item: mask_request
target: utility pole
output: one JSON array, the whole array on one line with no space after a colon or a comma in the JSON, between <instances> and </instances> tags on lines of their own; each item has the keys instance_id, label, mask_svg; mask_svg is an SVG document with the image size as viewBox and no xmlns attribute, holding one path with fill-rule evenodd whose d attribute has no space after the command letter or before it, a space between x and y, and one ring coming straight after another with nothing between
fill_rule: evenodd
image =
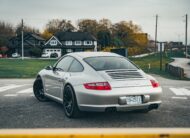
<instances>
[{"instance_id":1,"label":"utility pole","mask_svg":"<svg viewBox=\"0 0 190 138\"><path fill-rule=\"evenodd\" d=\"M188 55L187 42L187 34L188 20L188 15L186 13L185 17L185 21L186 19L185 24L185 47L186 59Z\"/></svg>"},{"instance_id":2,"label":"utility pole","mask_svg":"<svg viewBox=\"0 0 190 138\"><path fill-rule=\"evenodd\" d=\"M157 51L157 27L158 19L158 15L156 13L156 18L155 31L155 54Z\"/></svg>"},{"instance_id":3,"label":"utility pole","mask_svg":"<svg viewBox=\"0 0 190 138\"><path fill-rule=\"evenodd\" d=\"M162 71L162 53L163 49L162 49L164 44L163 43L159 43L160 51L160 71Z\"/></svg>"},{"instance_id":4,"label":"utility pole","mask_svg":"<svg viewBox=\"0 0 190 138\"><path fill-rule=\"evenodd\" d=\"M24 41L23 38L24 40L23 34L24 36L23 27L23 20L22 18L21 25L21 31L22 43L22 61L24 58Z\"/></svg>"}]
</instances>

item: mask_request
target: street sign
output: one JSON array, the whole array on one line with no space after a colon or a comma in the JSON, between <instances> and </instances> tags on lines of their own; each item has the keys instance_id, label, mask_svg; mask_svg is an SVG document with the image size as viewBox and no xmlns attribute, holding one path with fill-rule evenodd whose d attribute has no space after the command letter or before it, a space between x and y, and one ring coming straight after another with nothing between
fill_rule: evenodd
<instances>
[{"instance_id":1,"label":"street sign","mask_svg":"<svg viewBox=\"0 0 190 138\"><path fill-rule=\"evenodd\" d=\"M164 52L165 44L166 43L157 43L158 51L159 53L160 51Z\"/></svg>"}]
</instances>

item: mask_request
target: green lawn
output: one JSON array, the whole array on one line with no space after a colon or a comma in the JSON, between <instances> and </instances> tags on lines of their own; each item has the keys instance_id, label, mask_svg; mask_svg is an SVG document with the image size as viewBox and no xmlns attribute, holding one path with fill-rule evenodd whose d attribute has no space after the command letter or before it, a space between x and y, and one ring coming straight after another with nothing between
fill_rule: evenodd
<instances>
[{"instance_id":1,"label":"green lawn","mask_svg":"<svg viewBox=\"0 0 190 138\"><path fill-rule=\"evenodd\" d=\"M52 65L57 61L55 60L47 60L37 59L27 59L23 60L19 59L0 59L0 78L32 78L36 76L37 72L41 70L43 68L48 65Z\"/></svg>"},{"instance_id":2,"label":"green lawn","mask_svg":"<svg viewBox=\"0 0 190 138\"><path fill-rule=\"evenodd\" d=\"M146 72L148 73L160 75L164 77L169 78L178 79L165 72L165 64L173 61L172 60L172 59L168 57L164 56L163 55L162 62L162 70L160 70L160 55L158 54L154 55L151 55L146 57L140 58L130 58L130 60L131 60L142 69ZM150 68L149 70L149 65L147 64L150 64Z\"/></svg>"},{"instance_id":3,"label":"green lawn","mask_svg":"<svg viewBox=\"0 0 190 138\"><path fill-rule=\"evenodd\" d=\"M27 59L23 60L19 59L0 59L0 78L33 78L36 76L37 72L41 70L43 68L48 65L53 65L56 61L57 60L43 59L45 60L39 59ZM171 61L171 59L166 57L163 58L163 69L161 72L160 69L159 55L152 55L147 57L141 58L130 58L130 59L146 72L154 74L157 74L166 77L171 77L169 74L164 71L165 69L165 64ZM149 64L151 65L151 69L149 71L148 67L148 63Z\"/></svg>"}]
</instances>

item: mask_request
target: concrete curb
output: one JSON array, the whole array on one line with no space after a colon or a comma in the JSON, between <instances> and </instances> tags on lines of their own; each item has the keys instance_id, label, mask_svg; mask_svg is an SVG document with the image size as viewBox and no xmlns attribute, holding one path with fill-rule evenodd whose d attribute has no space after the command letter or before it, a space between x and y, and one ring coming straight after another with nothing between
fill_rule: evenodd
<instances>
[{"instance_id":1,"label":"concrete curb","mask_svg":"<svg viewBox=\"0 0 190 138\"><path fill-rule=\"evenodd\" d=\"M126 128L117 129L119 128L113 129L98 129L100 128L95 129L84 128L80 129L1 129L0 132L0 138L32 138L36 137L41 138L43 137L48 138L94 138L116 138L114 137L121 138L134 138L138 137L143 138L190 138L190 129L176 128L149 128L151 129L138 128L132 129L134 128L124 129Z\"/></svg>"}]
</instances>

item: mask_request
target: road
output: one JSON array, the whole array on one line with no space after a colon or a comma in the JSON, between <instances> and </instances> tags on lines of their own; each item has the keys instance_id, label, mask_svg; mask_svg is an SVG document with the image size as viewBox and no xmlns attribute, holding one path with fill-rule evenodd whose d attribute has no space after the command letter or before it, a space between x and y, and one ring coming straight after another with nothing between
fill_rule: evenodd
<instances>
[{"instance_id":1,"label":"road","mask_svg":"<svg viewBox=\"0 0 190 138\"><path fill-rule=\"evenodd\" d=\"M175 60L171 63L170 64L174 66L183 68L184 70L184 75L186 78L190 78L190 66L189 62L190 64L190 59L186 58L172 58Z\"/></svg>"},{"instance_id":2,"label":"road","mask_svg":"<svg viewBox=\"0 0 190 138\"><path fill-rule=\"evenodd\" d=\"M157 110L152 111L147 114L145 113L128 112L120 113L87 113L84 117L76 119L70 119L65 116L63 110L62 105L52 101L43 103L38 101L33 95L32 90L33 79L0 79L0 128L90 128L95 128L93 127L101 128L120 127L124 128L145 127L190 127L190 81L171 80L167 79L157 76L155 76L159 81L163 89L163 96L162 100L163 102L160 108Z\"/></svg>"}]
</instances>

